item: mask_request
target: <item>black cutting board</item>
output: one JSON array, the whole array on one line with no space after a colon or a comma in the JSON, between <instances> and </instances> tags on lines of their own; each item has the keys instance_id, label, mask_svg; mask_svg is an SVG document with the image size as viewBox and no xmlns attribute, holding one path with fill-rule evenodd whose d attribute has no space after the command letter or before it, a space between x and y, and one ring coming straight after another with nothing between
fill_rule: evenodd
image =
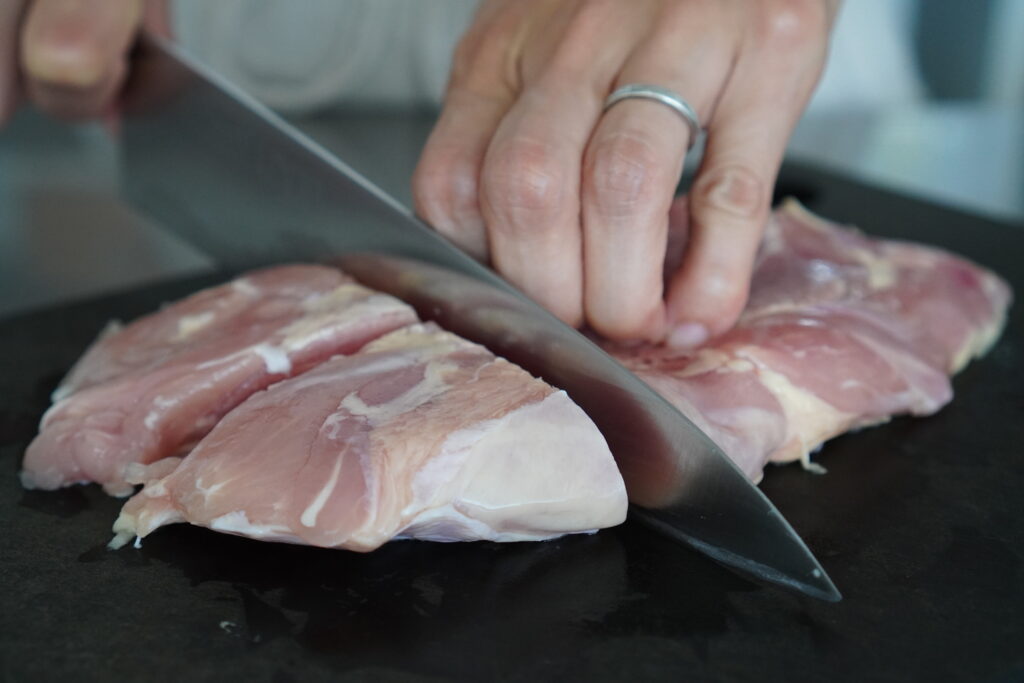
<instances>
[{"instance_id":1,"label":"black cutting board","mask_svg":"<svg viewBox=\"0 0 1024 683\"><path fill-rule=\"evenodd\" d=\"M22 491L15 474L56 382L108 319L133 317L226 276L174 282L0 321L0 669L4 680L298 680L854 680L1024 680L1024 318L1016 307L1000 344L956 379L954 403L929 419L899 418L888 425L835 439L817 458L830 472L818 477L793 466L769 469L762 487L809 543L846 597L839 605L822 603L740 580L703 557L632 523L594 535L536 544L464 544L394 543L368 555L255 542L181 525L160 530L137 549L104 549L120 503L89 486L52 493ZM788 165L779 186L826 216L859 224L874 233L944 245L1003 273L1018 292L1024 292L1024 230L868 188L815 169Z\"/></svg>"}]
</instances>

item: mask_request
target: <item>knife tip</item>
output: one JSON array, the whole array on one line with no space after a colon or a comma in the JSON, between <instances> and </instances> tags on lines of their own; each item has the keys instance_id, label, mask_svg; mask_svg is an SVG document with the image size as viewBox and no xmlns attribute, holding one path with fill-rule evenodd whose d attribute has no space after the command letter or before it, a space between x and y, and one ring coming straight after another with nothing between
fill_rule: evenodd
<instances>
[{"instance_id":1,"label":"knife tip","mask_svg":"<svg viewBox=\"0 0 1024 683\"><path fill-rule=\"evenodd\" d=\"M836 587L828 575L819 566L811 571L811 580L803 583L795 581L793 587L808 596L832 603L840 602L843 598L842 594Z\"/></svg>"},{"instance_id":2,"label":"knife tip","mask_svg":"<svg viewBox=\"0 0 1024 683\"><path fill-rule=\"evenodd\" d=\"M685 532L678 523L673 523L671 514L666 520L665 510L651 510L632 506L631 517L672 539L679 541L704 554L719 564L739 575L756 583L778 586L820 600L833 603L842 601L842 595L818 561L802 541L782 519L786 532L780 539L789 543L787 552L781 554L782 563L779 555L760 553L761 560L755 559L749 554L742 554L702 540L694 535Z\"/></svg>"}]
</instances>

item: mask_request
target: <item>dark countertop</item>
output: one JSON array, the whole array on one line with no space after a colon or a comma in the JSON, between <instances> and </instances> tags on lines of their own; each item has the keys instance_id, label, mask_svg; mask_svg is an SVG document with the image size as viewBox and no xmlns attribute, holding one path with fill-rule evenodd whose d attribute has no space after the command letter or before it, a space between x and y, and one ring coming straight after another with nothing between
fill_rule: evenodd
<instances>
[{"instance_id":1,"label":"dark countertop","mask_svg":"<svg viewBox=\"0 0 1024 683\"><path fill-rule=\"evenodd\" d=\"M255 542L181 525L159 531L138 548L110 552L103 547L120 504L91 486L51 493L22 491L16 476L22 454L59 378L109 318L135 316L220 278L216 273L18 316L0 322L0 470L0 522L4 529L0 566L0 668L6 680L257 680L280 681L347 680L397 681L498 680L1016 681L1024 679L1024 460L1020 451L1024 438L1024 315L1014 307L1005 334L989 355L955 378L956 400L931 419L906 419L832 440L818 457L829 473L818 477L793 466L769 469L762 487L816 553L845 597L833 605L747 583L696 554L630 522L599 534L534 544L437 544L400 541L368 555ZM926 240L966 254L1006 275L1017 292L1024 292L1024 232L1006 225L888 194L816 170L790 165L782 187L825 215L858 223L877 234Z\"/></svg>"}]
</instances>

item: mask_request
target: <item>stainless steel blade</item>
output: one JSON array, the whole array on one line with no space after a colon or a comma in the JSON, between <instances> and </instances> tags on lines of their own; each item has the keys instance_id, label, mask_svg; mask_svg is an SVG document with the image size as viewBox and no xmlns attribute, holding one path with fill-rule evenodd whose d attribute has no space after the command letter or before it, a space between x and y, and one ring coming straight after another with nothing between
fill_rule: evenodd
<instances>
[{"instance_id":1,"label":"stainless steel blade","mask_svg":"<svg viewBox=\"0 0 1024 683\"><path fill-rule=\"evenodd\" d=\"M148 40L141 45L126 98L122 137L122 179L128 200L229 267L239 268L290 260L336 261L368 286L394 294L415 306L422 316L489 348L566 391L594 420L610 444L628 486L634 516L735 570L827 600L839 600L839 593L803 542L769 501L694 424L580 333L557 320L490 270L460 252L357 173L232 86L189 61L171 47Z\"/></svg>"}]
</instances>

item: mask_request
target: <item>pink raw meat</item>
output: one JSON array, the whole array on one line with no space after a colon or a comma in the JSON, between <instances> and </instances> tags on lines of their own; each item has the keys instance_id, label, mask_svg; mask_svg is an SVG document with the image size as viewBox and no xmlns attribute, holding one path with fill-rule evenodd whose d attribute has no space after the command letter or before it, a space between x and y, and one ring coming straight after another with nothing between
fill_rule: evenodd
<instances>
[{"instance_id":1,"label":"pink raw meat","mask_svg":"<svg viewBox=\"0 0 1024 683\"><path fill-rule=\"evenodd\" d=\"M898 413L933 414L953 397L948 376L988 349L1000 333L1011 296L1007 285L992 273L944 251L919 245L870 239L860 233L820 219L791 201L772 215L758 259L748 305L737 327L692 354L661 347L608 350L706 431L753 481L760 480L765 462L801 460L810 468L809 454L824 441L849 429L881 422Z\"/></svg>"},{"instance_id":2,"label":"pink raw meat","mask_svg":"<svg viewBox=\"0 0 1024 683\"><path fill-rule=\"evenodd\" d=\"M137 479L147 485L125 505L115 527L115 547L167 524L185 521L224 532L260 539L369 551L396 537L443 541L488 540L501 541L538 540L620 524L625 517L627 501L624 485L603 437L587 416L566 395L486 350L429 324L407 327L372 342L354 356L333 358L305 374L258 392L227 415L176 468L170 459L136 471Z\"/></svg>"},{"instance_id":3,"label":"pink raw meat","mask_svg":"<svg viewBox=\"0 0 1024 683\"><path fill-rule=\"evenodd\" d=\"M368 290L334 268L296 264L257 271L226 284L200 292L121 328L109 327L78 362L55 393L55 403L42 419L41 432L27 449L21 480L27 488L53 489L75 483L100 482L111 495L131 494L132 487L123 476L128 463L147 463L185 451L208 433L222 416L253 393L278 380L298 374L334 355L351 353L381 335L418 320L412 309L394 298Z\"/></svg>"}]
</instances>

